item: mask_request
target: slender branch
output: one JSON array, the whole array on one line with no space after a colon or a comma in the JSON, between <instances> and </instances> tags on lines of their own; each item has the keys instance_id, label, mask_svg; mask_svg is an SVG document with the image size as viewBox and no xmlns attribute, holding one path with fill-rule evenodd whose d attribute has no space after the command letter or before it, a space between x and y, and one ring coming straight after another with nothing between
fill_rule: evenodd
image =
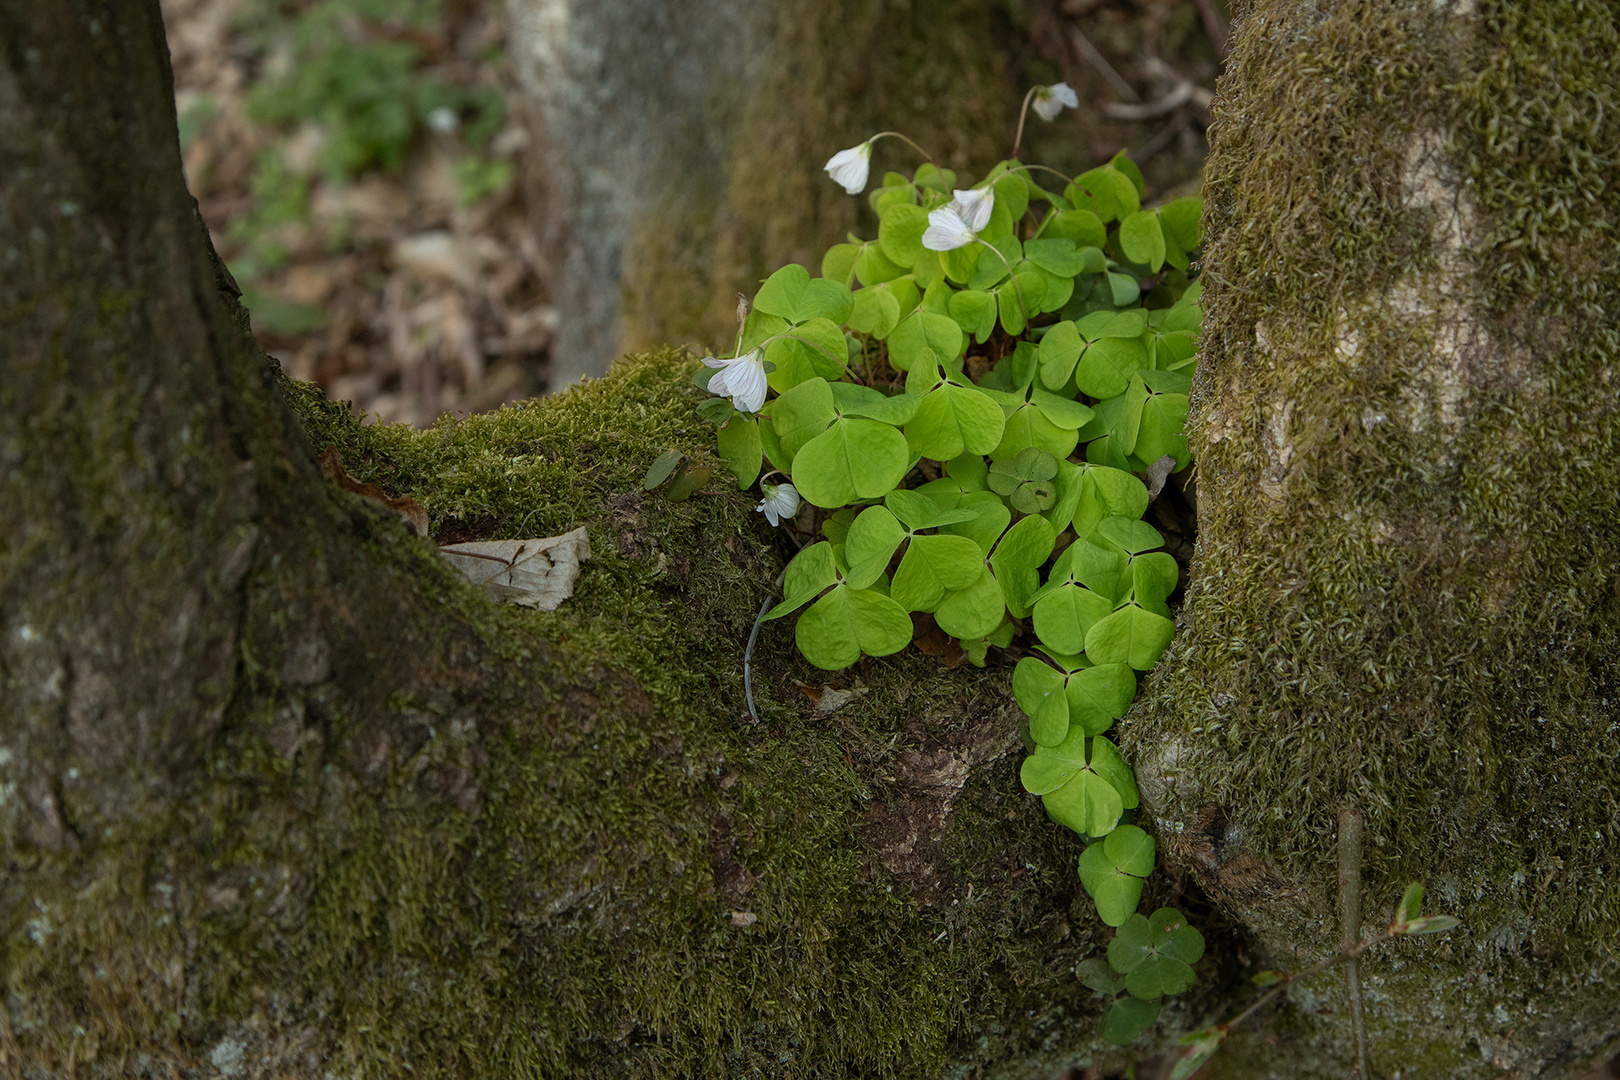
<instances>
[{"instance_id":1,"label":"slender branch","mask_svg":"<svg viewBox=\"0 0 1620 1080\"><path fill-rule=\"evenodd\" d=\"M1223 21L1214 8L1211 0L1194 0L1207 34L1215 48L1219 60L1224 61L1227 55L1228 31Z\"/></svg>"},{"instance_id":2,"label":"slender branch","mask_svg":"<svg viewBox=\"0 0 1620 1080\"><path fill-rule=\"evenodd\" d=\"M1362 879L1361 868L1365 826L1364 818L1356 805L1352 802L1341 809L1338 818L1339 908L1341 927L1341 954L1346 955L1346 977L1352 1024L1357 1049L1358 1075L1362 1080L1371 1080L1368 1058L1368 1042L1359 976L1358 958L1360 950Z\"/></svg>"},{"instance_id":3,"label":"slender branch","mask_svg":"<svg viewBox=\"0 0 1620 1080\"><path fill-rule=\"evenodd\" d=\"M1131 86L1095 47L1078 27L1071 27L1072 40L1077 50L1085 60L1093 66L1114 89L1117 93L1131 101L1140 101L1139 96Z\"/></svg>"}]
</instances>

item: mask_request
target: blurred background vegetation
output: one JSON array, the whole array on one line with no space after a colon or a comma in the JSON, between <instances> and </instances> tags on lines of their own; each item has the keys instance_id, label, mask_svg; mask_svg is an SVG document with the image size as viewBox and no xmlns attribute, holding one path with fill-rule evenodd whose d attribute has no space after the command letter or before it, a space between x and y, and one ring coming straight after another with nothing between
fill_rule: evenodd
<instances>
[{"instance_id":1,"label":"blurred background vegetation","mask_svg":"<svg viewBox=\"0 0 1620 1080\"><path fill-rule=\"evenodd\" d=\"M544 391L558 313L550 303L543 207L530 180L546 163L533 147L518 86L508 63L506 9L501 0L162 0L175 72L182 145L188 181L219 248L242 288L261 341L296 378L313 381L369 416L425 426L442 412L473 413ZM1124 148L1142 164L1154 202L1196 187L1209 99L1225 48L1227 13L1222 0L988 0L1010 102L1032 83L1070 82L1083 106L1046 126L1032 119L1026 156L1076 173Z\"/></svg>"}]
</instances>

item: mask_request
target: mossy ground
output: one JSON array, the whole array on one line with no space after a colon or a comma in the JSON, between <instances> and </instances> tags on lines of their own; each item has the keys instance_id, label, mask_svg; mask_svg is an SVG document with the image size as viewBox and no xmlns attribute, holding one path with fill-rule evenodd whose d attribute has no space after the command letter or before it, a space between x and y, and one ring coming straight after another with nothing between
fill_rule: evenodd
<instances>
[{"instance_id":1,"label":"mossy ground","mask_svg":"<svg viewBox=\"0 0 1620 1080\"><path fill-rule=\"evenodd\" d=\"M388 515L346 495L337 500L372 557L411 585L412 604L341 600L353 618L442 627L399 635L410 651L334 660L329 684L301 685L282 661L299 631L277 626L274 596L257 602L243 650L257 660L184 805L142 839L100 849L96 862L40 862L27 879L45 924L7 927L6 963L18 1057L35 1069L237 1058L285 1075L458 1076L796 1076L1041 1075L1093 1052L1098 1006L1070 972L1107 939L1072 871L1080 845L1019 788L1018 714L1003 671L945 670L913 651L831 676L796 658L789 619L767 625L756 652L757 725L748 718L739 678L743 644L785 552L712 453L712 429L695 419L690 356L668 350L624 360L611 375L558 396L424 431L361 424L309 386L287 385L314 447L337 446L354 476L420 500L445 539L545 536L586 525L594 549L573 597L552 614L487 603ZM641 490L647 464L670 447L716 467L710 489L681 504ZM868 693L828 716L816 717L799 686L862 686ZM1173 900L1163 878L1144 902Z\"/></svg>"}]
</instances>

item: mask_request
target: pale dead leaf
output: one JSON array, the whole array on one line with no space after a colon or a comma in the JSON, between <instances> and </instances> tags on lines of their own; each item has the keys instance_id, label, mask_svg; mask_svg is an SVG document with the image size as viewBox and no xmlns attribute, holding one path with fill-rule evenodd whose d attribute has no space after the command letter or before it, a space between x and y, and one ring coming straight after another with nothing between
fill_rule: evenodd
<instances>
[{"instance_id":1,"label":"pale dead leaf","mask_svg":"<svg viewBox=\"0 0 1620 1080\"><path fill-rule=\"evenodd\" d=\"M859 697L868 693L868 688L842 689L827 687L822 690L816 703L815 712L816 716L826 716Z\"/></svg>"},{"instance_id":2,"label":"pale dead leaf","mask_svg":"<svg viewBox=\"0 0 1620 1080\"><path fill-rule=\"evenodd\" d=\"M552 611L571 595L580 573L580 564L591 555L586 529L581 527L563 535L536 539L470 542L445 546L440 550L443 556L492 599Z\"/></svg>"},{"instance_id":3,"label":"pale dead leaf","mask_svg":"<svg viewBox=\"0 0 1620 1080\"><path fill-rule=\"evenodd\" d=\"M1165 455L1149 466L1146 475L1146 483L1151 501L1157 498L1162 491L1168 477L1174 470L1176 463L1174 456Z\"/></svg>"},{"instance_id":4,"label":"pale dead leaf","mask_svg":"<svg viewBox=\"0 0 1620 1080\"><path fill-rule=\"evenodd\" d=\"M758 920L757 915L750 911L732 911L730 914L730 922L733 927L744 928L754 925Z\"/></svg>"}]
</instances>

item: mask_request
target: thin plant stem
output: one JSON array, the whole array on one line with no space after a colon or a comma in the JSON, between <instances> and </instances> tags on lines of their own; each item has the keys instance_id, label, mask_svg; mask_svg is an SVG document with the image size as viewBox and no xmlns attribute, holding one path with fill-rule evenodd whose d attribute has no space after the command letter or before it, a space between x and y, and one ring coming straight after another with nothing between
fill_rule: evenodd
<instances>
[{"instance_id":1,"label":"thin plant stem","mask_svg":"<svg viewBox=\"0 0 1620 1080\"><path fill-rule=\"evenodd\" d=\"M937 164L933 156L925 149L913 140L901 133L893 131L885 131L872 136L868 141L873 142L884 137L894 137L902 140L918 151L931 164Z\"/></svg>"},{"instance_id":2,"label":"thin plant stem","mask_svg":"<svg viewBox=\"0 0 1620 1080\"><path fill-rule=\"evenodd\" d=\"M1016 159L1019 151L1028 111L1034 96L1039 87L1032 86L1023 100L1012 150L1010 157Z\"/></svg>"},{"instance_id":3,"label":"thin plant stem","mask_svg":"<svg viewBox=\"0 0 1620 1080\"><path fill-rule=\"evenodd\" d=\"M1047 166L1036 164L1021 164L1005 171L1009 173L1016 171L1039 170L1050 173L1064 180L1069 184L1074 184L1074 178L1062 173L1055 169Z\"/></svg>"},{"instance_id":4,"label":"thin plant stem","mask_svg":"<svg viewBox=\"0 0 1620 1080\"><path fill-rule=\"evenodd\" d=\"M1011 265L1006 256L993 245L981 240L981 244L996 254L1008 271L1009 279L1014 286L1021 310L1027 325L1030 318L1030 314L1023 298L1021 288L1017 281Z\"/></svg>"}]
</instances>

